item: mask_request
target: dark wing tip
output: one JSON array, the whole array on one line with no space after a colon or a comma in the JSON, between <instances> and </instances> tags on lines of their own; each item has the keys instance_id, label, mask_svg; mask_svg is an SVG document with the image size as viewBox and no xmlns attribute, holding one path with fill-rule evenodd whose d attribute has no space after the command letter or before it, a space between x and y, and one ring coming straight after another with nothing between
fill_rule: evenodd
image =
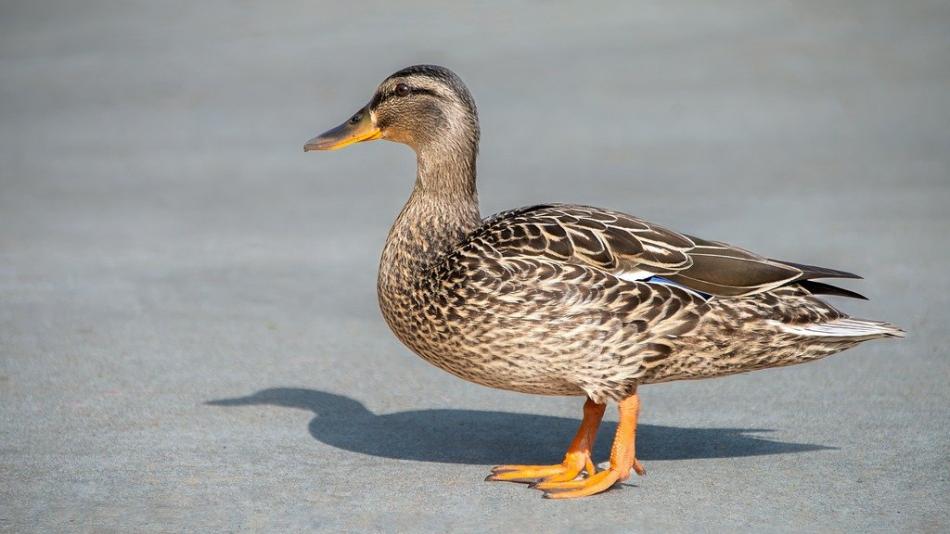
<instances>
[{"instance_id":1,"label":"dark wing tip","mask_svg":"<svg viewBox=\"0 0 950 534\"><path fill-rule=\"evenodd\" d=\"M797 283L814 295L825 295L838 296L858 299L863 300L870 300L866 297L856 292L852 291L833 285L811 280L803 280Z\"/></svg>"},{"instance_id":2,"label":"dark wing tip","mask_svg":"<svg viewBox=\"0 0 950 534\"><path fill-rule=\"evenodd\" d=\"M815 278L835 278L858 279L863 279L863 277L854 273L822 267L779 260L770 260L772 261L792 267L801 270L803 273L799 280L809 280Z\"/></svg>"}]
</instances>

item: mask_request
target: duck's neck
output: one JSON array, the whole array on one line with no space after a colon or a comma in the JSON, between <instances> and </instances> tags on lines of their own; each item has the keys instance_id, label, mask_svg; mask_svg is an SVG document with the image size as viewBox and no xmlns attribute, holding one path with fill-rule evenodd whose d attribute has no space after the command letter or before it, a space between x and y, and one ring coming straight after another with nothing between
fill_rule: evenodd
<instances>
[{"instance_id":1,"label":"duck's neck","mask_svg":"<svg viewBox=\"0 0 950 534\"><path fill-rule=\"evenodd\" d=\"M475 181L475 149L463 151L456 147L451 156L446 156L447 151L431 151L421 150L417 152L417 178L411 195L391 228L381 259L378 284L381 298L384 292L409 288L411 281L428 268L441 256L452 249L481 223Z\"/></svg>"}]
</instances>

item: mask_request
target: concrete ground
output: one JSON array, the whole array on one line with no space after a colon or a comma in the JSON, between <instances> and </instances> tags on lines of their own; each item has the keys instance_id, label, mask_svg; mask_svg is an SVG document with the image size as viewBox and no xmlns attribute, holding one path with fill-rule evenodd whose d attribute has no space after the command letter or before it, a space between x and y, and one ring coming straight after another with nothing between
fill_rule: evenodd
<instances>
[{"instance_id":1,"label":"concrete ground","mask_svg":"<svg viewBox=\"0 0 950 534\"><path fill-rule=\"evenodd\" d=\"M523 2L450 9L443 3L187 2L33 2L0 4L0 532L390 531L685 532L694 531L937 532L950 530L950 364L947 356L950 283L950 6L945 2L787 2L560 4ZM722 379L646 387L638 452L650 474L600 496L575 502L550 502L524 486L481 481L496 462L557 462L578 423L581 400L503 393L463 382L415 358L388 333L374 301L376 263L386 232L412 185L415 159L407 148L383 142L305 156L302 143L363 105L382 77L419 61L449 65L466 80L480 105L483 131L480 188L484 214L539 201L573 201L621 209L693 234L732 242L769 255L860 272L867 280L847 284L873 300L835 302L855 315L897 322L911 332L906 340L870 343L822 362ZM598 447L599 459L608 456L610 422Z\"/></svg>"}]
</instances>

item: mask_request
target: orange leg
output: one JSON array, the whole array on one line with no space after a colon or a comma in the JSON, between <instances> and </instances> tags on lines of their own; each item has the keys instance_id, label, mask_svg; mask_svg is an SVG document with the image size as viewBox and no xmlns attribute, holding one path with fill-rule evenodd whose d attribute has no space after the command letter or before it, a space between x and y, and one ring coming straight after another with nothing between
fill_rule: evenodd
<instances>
[{"instance_id":1,"label":"orange leg","mask_svg":"<svg viewBox=\"0 0 950 534\"><path fill-rule=\"evenodd\" d=\"M584 417L579 429L569 448L561 464L549 465L504 465L496 466L486 480L493 481L534 482L540 479L550 482L560 482L574 480L585 468L590 476L596 471L591 458L591 450L606 407L604 404L598 404L588 398L584 406Z\"/></svg>"},{"instance_id":2,"label":"orange leg","mask_svg":"<svg viewBox=\"0 0 950 534\"><path fill-rule=\"evenodd\" d=\"M546 491L544 497L558 499L574 498L587 496L602 492L608 489L617 482L629 478L631 469L641 476L645 474L645 470L635 457L635 439L637 422L639 411L639 396L635 393L619 403L620 419L612 447L610 459L610 467L606 470L595 474L591 471L588 477L580 480L558 481L551 480L538 483L535 487Z\"/></svg>"}]
</instances>

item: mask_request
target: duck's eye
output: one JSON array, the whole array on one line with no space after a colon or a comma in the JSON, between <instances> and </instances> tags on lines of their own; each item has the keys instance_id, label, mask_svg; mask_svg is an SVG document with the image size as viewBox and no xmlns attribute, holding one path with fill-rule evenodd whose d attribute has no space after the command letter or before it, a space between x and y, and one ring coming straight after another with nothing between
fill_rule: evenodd
<instances>
[{"instance_id":1,"label":"duck's eye","mask_svg":"<svg viewBox=\"0 0 950 534\"><path fill-rule=\"evenodd\" d=\"M410 93L410 89L408 85L404 83L398 83L395 88L395 95L402 97L406 96Z\"/></svg>"}]
</instances>

